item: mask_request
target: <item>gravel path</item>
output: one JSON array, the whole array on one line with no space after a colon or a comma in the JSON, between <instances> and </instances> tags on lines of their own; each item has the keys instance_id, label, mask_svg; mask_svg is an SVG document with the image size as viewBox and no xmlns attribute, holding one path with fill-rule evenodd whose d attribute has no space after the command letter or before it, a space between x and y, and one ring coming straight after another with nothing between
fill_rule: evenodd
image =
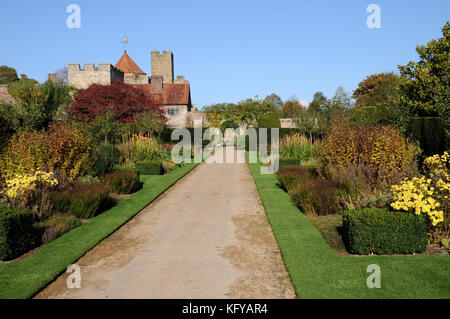
<instances>
[{"instance_id":1,"label":"gravel path","mask_svg":"<svg viewBox=\"0 0 450 319\"><path fill-rule=\"evenodd\" d=\"M276 242L268 222L255 185L246 164L212 164L202 163L125 225L75 263L81 267L81 288L68 289L66 282L68 274L64 274L35 297L39 298L294 298L295 294Z\"/></svg>"}]
</instances>

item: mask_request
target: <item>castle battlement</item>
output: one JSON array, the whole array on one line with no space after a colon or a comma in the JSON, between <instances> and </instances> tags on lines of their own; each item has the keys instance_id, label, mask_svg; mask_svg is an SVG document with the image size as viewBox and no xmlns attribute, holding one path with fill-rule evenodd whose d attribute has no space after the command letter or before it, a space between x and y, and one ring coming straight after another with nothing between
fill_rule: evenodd
<instances>
[{"instance_id":1,"label":"castle battlement","mask_svg":"<svg viewBox=\"0 0 450 319\"><path fill-rule=\"evenodd\" d=\"M109 85L119 80L124 82L124 74L122 71L111 64L107 63L100 63L97 68L94 63L85 63L83 68L80 67L80 64L68 64L68 71L69 85L79 89L84 89L95 83L96 84Z\"/></svg>"},{"instance_id":2,"label":"castle battlement","mask_svg":"<svg viewBox=\"0 0 450 319\"><path fill-rule=\"evenodd\" d=\"M99 63L97 68L94 63L85 63L83 68L81 68L80 64L68 64L68 69L70 69L73 71L105 71L122 72L121 70L117 68L113 65L109 63Z\"/></svg>"}]
</instances>

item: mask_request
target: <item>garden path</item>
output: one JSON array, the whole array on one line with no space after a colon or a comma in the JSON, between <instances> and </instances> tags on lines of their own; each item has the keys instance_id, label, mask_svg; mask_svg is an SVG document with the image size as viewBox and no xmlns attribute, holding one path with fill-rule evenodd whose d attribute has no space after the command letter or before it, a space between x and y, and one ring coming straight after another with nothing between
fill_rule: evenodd
<instances>
[{"instance_id":1,"label":"garden path","mask_svg":"<svg viewBox=\"0 0 450 319\"><path fill-rule=\"evenodd\" d=\"M246 164L212 164L202 163L126 224L76 262L81 267L81 288L67 288L66 282L68 274L64 274L38 294L36 298L294 298L295 294L256 188Z\"/></svg>"}]
</instances>

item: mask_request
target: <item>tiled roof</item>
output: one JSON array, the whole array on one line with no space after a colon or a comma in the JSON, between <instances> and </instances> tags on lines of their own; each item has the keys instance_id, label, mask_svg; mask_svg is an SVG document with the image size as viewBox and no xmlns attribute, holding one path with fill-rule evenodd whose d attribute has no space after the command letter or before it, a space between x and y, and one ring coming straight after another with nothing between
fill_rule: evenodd
<instances>
[{"instance_id":1,"label":"tiled roof","mask_svg":"<svg viewBox=\"0 0 450 319\"><path fill-rule=\"evenodd\" d=\"M186 83L181 83L163 84L163 90L160 92L152 92L152 84L135 84L134 86L139 88L144 89L147 95L151 96L156 102L162 106L167 105L186 105L190 104L190 85L187 81Z\"/></svg>"},{"instance_id":2,"label":"tiled roof","mask_svg":"<svg viewBox=\"0 0 450 319\"><path fill-rule=\"evenodd\" d=\"M139 67L131 58L125 51L124 53L115 66L121 70L125 73L145 73Z\"/></svg>"}]
</instances>

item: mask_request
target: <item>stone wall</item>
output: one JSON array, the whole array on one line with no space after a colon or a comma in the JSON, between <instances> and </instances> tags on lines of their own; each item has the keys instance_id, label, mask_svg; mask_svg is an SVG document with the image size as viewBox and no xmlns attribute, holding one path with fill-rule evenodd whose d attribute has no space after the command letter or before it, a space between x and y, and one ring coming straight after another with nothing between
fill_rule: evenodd
<instances>
[{"instance_id":1,"label":"stone wall","mask_svg":"<svg viewBox=\"0 0 450 319\"><path fill-rule=\"evenodd\" d=\"M172 127L185 127L189 124L187 123L188 115L188 109L187 105L164 105L162 108L165 112L166 117L168 118L168 122L167 124ZM170 108L177 108L178 110L178 114L176 115L171 115L167 114L167 110Z\"/></svg>"},{"instance_id":2,"label":"stone wall","mask_svg":"<svg viewBox=\"0 0 450 319\"><path fill-rule=\"evenodd\" d=\"M124 82L128 84L147 84L149 83L149 79L147 74L135 73L125 73L124 76Z\"/></svg>"},{"instance_id":3,"label":"stone wall","mask_svg":"<svg viewBox=\"0 0 450 319\"><path fill-rule=\"evenodd\" d=\"M96 84L109 85L117 81L124 81L124 73L120 70L116 68L112 65L108 63L100 63L97 69L94 64L89 63L84 65L84 69L80 69L80 64L68 64L68 81L70 85L78 89L84 89L88 88L92 84Z\"/></svg>"},{"instance_id":4,"label":"stone wall","mask_svg":"<svg viewBox=\"0 0 450 319\"><path fill-rule=\"evenodd\" d=\"M283 128L297 128L297 126L293 118L283 118L285 119L280 119L280 127Z\"/></svg>"},{"instance_id":5,"label":"stone wall","mask_svg":"<svg viewBox=\"0 0 450 319\"><path fill-rule=\"evenodd\" d=\"M163 51L162 55L159 51L151 51L151 69L152 75L163 75L163 83L173 83L174 78L173 55L171 51Z\"/></svg>"}]
</instances>

